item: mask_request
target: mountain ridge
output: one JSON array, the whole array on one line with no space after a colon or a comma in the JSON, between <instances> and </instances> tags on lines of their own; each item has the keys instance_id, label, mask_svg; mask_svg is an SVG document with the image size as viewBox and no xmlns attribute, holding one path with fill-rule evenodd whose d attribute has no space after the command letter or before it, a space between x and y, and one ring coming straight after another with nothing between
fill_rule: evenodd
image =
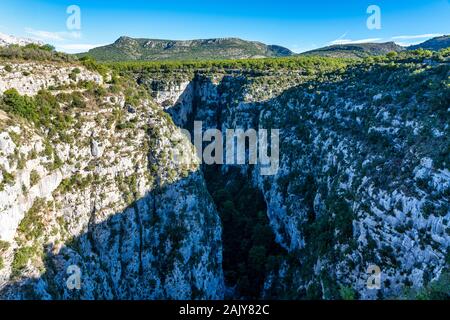
<instances>
[{"instance_id":1,"label":"mountain ridge","mask_svg":"<svg viewBox=\"0 0 450 320\"><path fill-rule=\"evenodd\" d=\"M432 51L439 50L445 48L450 47L450 35L442 35L444 36L440 36L432 38L422 43L415 45L409 46L408 49L411 50L419 49L420 48L428 50L434 50Z\"/></svg>"},{"instance_id":2,"label":"mountain ridge","mask_svg":"<svg viewBox=\"0 0 450 320\"><path fill-rule=\"evenodd\" d=\"M386 54L390 52L400 52L405 50L405 48L399 45L394 42L386 42L384 43L371 43L349 44L341 44L333 45L305 52L300 55L316 55L334 57L361 58L373 55L382 55Z\"/></svg>"},{"instance_id":3,"label":"mountain ridge","mask_svg":"<svg viewBox=\"0 0 450 320\"><path fill-rule=\"evenodd\" d=\"M211 38L188 40L178 40L143 38L134 38L127 36L121 36L112 44L92 49L87 52L78 54L78 57L90 56L99 61L164 61L173 60L177 61L186 60L216 60L281 57L308 55L316 55L328 57L355 58L365 58L369 56L375 56L384 55L390 52L398 52L421 49L436 51L450 46L450 36L445 35L430 39L420 44L409 46L402 46L392 41L379 43L355 43L331 45L297 54L282 46L276 45L268 45L261 42L244 40L236 37Z\"/></svg>"},{"instance_id":4,"label":"mountain ridge","mask_svg":"<svg viewBox=\"0 0 450 320\"><path fill-rule=\"evenodd\" d=\"M392 41L380 43L356 43L332 45L316 49L299 54L302 55L317 55L331 57L356 58L364 58L370 56L384 55L390 52L399 52L411 50L422 49L436 51L450 47L450 35L445 35L430 39L417 45L406 46L402 46Z\"/></svg>"},{"instance_id":5,"label":"mountain ridge","mask_svg":"<svg viewBox=\"0 0 450 320\"><path fill-rule=\"evenodd\" d=\"M276 45L267 45L263 43L255 41L249 41L234 37L186 40L151 39L149 38L134 38L126 36L121 36L112 44L92 49L86 53L79 54L79 56L90 56L100 61L126 61L141 60L146 61L169 60L207 60L230 59L261 58L290 56L294 54L292 51L284 47Z\"/></svg>"}]
</instances>

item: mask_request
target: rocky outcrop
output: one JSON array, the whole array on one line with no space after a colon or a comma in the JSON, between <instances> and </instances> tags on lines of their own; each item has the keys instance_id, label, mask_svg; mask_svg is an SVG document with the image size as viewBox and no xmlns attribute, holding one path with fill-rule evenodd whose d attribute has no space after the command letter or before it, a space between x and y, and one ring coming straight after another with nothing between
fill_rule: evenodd
<instances>
[{"instance_id":1,"label":"rocky outcrop","mask_svg":"<svg viewBox=\"0 0 450 320\"><path fill-rule=\"evenodd\" d=\"M51 88L56 89L64 89L82 82L94 82L100 85L103 81L102 77L98 74L85 69L84 67L62 65L58 65L47 63L37 63L31 62L29 63L19 63L3 64L0 68L0 95L9 88L13 88L23 95L35 95L39 90Z\"/></svg>"},{"instance_id":2,"label":"rocky outcrop","mask_svg":"<svg viewBox=\"0 0 450 320\"><path fill-rule=\"evenodd\" d=\"M208 194L191 145L157 104L147 97L141 99L131 113L121 92L109 93L106 85L102 97L92 96L71 79L72 86L60 90L52 80L57 76L63 81L77 67L76 79L86 81L101 88L102 80L100 76L75 66L63 68L34 64L14 64L13 68L40 70L32 75L14 73L2 78L3 91L13 87L32 96L43 87L51 90L60 102L61 109L72 119L68 128L52 136L37 126L21 121L14 114L4 114L1 124L0 147L1 184L0 197L0 239L2 243L0 277L0 297L10 299L217 299L223 297L223 276L221 266L221 225L214 205ZM79 291L69 285L70 275L78 269L82 286ZM174 159L171 151L182 148L184 157L193 157L184 164ZM81 109L73 106L69 95L75 95L82 98ZM30 87L29 77L34 77Z\"/></svg>"}]
</instances>

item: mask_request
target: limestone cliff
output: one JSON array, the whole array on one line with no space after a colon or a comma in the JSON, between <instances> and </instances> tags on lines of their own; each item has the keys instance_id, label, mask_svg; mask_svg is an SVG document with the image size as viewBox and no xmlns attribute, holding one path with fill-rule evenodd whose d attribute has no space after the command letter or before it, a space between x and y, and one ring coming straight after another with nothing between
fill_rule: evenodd
<instances>
[{"instance_id":1,"label":"limestone cliff","mask_svg":"<svg viewBox=\"0 0 450 320\"><path fill-rule=\"evenodd\" d=\"M218 128L224 132L228 128L279 128L282 132L280 147L280 169L275 176L261 176L258 169L251 166L236 167L263 193L271 226L277 240L289 253L290 257L269 273L262 295L269 298L313 298L336 299L344 296L365 299L411 297L425 287L445 283L439 290L448 291L448 280L450 233L450 209L448 199L450 189L449 126L450 99L448 85L450 71L448 58L417 58L383 63L367 62L324 77L305 77L302 72L281 73L277 70L259 75L231 71L213 74L201 71L197 74L164 78L151 74L141 75L155 96L159 87L172 94L164 106L181 127L191 128L193 120L202 121L206 128ZM367 285L373 267L381 269L381 287L376 291ZM222 170L226 176L229 166L224 165Z\"/></svg>"},{"instance_id":2,"label":"limestone cliff","mask_svg":"<svg viewBox=\"0 0 450 320\"><path fill-rule=\"evenodd\" d=\"M22 120L13 113L1 113L0 155L1 177L0 204L0 232L1 246L0 290L2 298L76 299L215 299L223 297L223 277L221 267L221 225L213 204L206 190L202 175L194 161L184 167L174 160L171 151L176 147L185 149L184 155L195 157L192 147L166 114L150 97L143 96L130 104L122 90L116 86L104 84L101 76L78 66L66 66L31 63L10 64L14 72L1 71L0 89L12 98L26 93L43 103L53 103L62 110L58 116L65 117L64 128L42 127ZM81 290L69 290L66 284L70 265L81 269ZM19 94L7 90L12 88L18 89ZM127 94L135 89L131 83Z\"/></svg>"}]
</instances>

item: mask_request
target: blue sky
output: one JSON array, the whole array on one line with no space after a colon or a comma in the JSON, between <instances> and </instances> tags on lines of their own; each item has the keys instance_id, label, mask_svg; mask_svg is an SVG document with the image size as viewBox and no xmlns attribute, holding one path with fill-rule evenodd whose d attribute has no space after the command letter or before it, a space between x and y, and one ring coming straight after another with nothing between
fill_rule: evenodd
<instances>
[{"instance_id":1,"label":"blue sky","mask_svg":"<svg viewBox=\"0 0 450 320\"><path fill-rule=\"evenodd\" d=\"M421 42L431 37L442 34L450 34L450 0L351 0L341 1L311 0L307 1L297 0L258 1L250 0L207 0L172 1L168 0L127 1L49 0L1 0L0 5L0 32L13 35L38 39L55 46L60 50L70 52L81 52L93 47L114 42L119 36L126 35L134 37L173 39L191 39L221 37L235 37L285 46L297 52L305 51L335 43L343 43L371 41L375 42L394 41L404 45ZM71 5L78 5L81 10L81 30L67 30L66 22L69 15L65 10ZM381 10L381 30L368 30L366 22L370 15L366 12L369 5L377 5Z\"/></svg>"}]
</instances>

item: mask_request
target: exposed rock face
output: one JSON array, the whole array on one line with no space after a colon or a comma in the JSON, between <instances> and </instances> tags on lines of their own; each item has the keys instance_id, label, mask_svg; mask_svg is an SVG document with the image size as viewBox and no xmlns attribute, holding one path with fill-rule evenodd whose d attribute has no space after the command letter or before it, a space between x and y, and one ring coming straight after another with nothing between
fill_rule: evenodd
<instances>
[{"instance_id":1,"label":"exposed rock face","mask_svg":"<svg viewBox=\"0 0 450 320\"><path fill-rule=\"evenodd\" d=\"M15 88L21 95L35 95L39 90L49 88L57 88L61 86L65 86L83 81L91 81L100 84L104 81L99 74L89 71L81 67L50 64L32 63L15 63L7 65L12 71L5 70L5 64L0 67L0 94L10 88Z\"/></svg>"},{"instance_id":2,"label":"exposed rock face","mask_svg":"<svg viewBox=\"0 0 450 320\"><path fill-rule=\"evenodd\" d=\"M1 250L2 266L0 273L0 297L11 299L35 298L42 299L218 299L223 297L223 285L220 220L204 184L203 177L196 164L192 147L158 105L144 98L139 105L133 106L135 113L127 112L122 93L107 94L102 103L85 96L87 108L72 111L75 115L73 126L65 130L75 139L53 139L50 147L46 133L32 126L18 122L10 115L3 115L0 139L0 164L2 168L2 189L0 193L0 239L6 248ZM74 67L62 68L33 64L32 68L40 71L28 76L17 73L1 78L3 91L13 87L29 94L37 92L39 86L54 85L52 80L56 74L63 82ZM72 269L79 268L81 275L81 290L70 290L67 281ZM184 149L183 155L193 157L187 166L174 161L171 152L175 146ZM82 70L77 75L77 81L86 80L101 84L101 76ZM117 129L118 113L122 122L132 122L133 126ZM15 64L14 68L24 70L32 64ZM76 89L64 90L65 94L84 91ZM5 176L13 178L6 183Z\"/></svg>"},{"instance_id":3,"label":"exposed rock face","mask_svg":"<svg viewBox=\"0 0 450 320\"><path fill-rule=\"evenodd\" d=\"M202 121L205 128L220 128L224 133L227 128L277 128L282 129L280 169L275 176L262 177L256 168L239 166L242 171L252 173L254 183L264 194L272 227L279 243L289 251L298 263L286 262L267 279L265 297L277 298L295 292L291 298L307 296L326 299L339 298L345 288L355 291L356 296L365 299L401 297L408 288L417 289L438 278L448 266L450 238L450 209L448 199L450 188L449 153L448 90L416 93L421 82L431 78L436 87L443 86L449 73L448 64L435 62L429 67L419 61L413 66L399 67L395 72L384 66L374 67L364 74L353 68L338 81L318 83L312 81L297 87L292 86L302 82L301 76L280 77L267 89L268 76L257 77L237 75L196 75L188 86L183 79L183 87L195 87L194 99L182 100L183 93L173 79L147 78L148 88L166 87L164 92L179 93L171 99L178 102L167 108L179 125L190 128L192 123L181 121L192 110L188 119ZM367 286L371 265L381 269L381 290L373 290ZM389 82L381 84L377 82L378 77L387 77ZM293 87L280 94L280 89Z\"/></svg>"},{"instance_id":4,"label":"exposed rock face","mask_svg":"<svg viewBox=\"0 0 450 320\"><path fill-rule=\"evenodd\" d=\"M402 297L407 289L419 289L447 272L450 240L449 103L448 85L449 65L442 61L427 62L420 58L405 62L357 66L344 72L318 78L306 77L302 71L293 72L271 71L259 74L242 71L205 72L166 74L147 73L132 75L152 94L131 105L123 93L112 90L100 98L83 93L87 107L73 110L62 101L62 108L78 115L65 132L75 138L52 140L50 152L46 133L1 112L0 155L2 190L0 195L0 252L4 266L0 271L0 295L5 298L152 299L221 299L225 292L222 265L221 225L218 215L207 189L191 143L181 134L179 127L191 128L193 120L203 121L204 128L280 129L280 168L274 176L261 176L258 166L238 166L240 170L263 195L271 227L279 244L289 252L288 257L271 269L261 294L263 298L289 298L334 299L346 296L366 299ZM67 272L74 266L81 271L82 290L69 290ZM367 285L371 265L382 271L380 290L370 289ZM3 91L11 87L24 88L28 76L16 74L17 80L4 81ZM105 88L98 76L81 69L77 79L87 78ZM186 159L180 163L172 151L181 148ZM35 94L38 89L34 87L20 92ZM224 164L222 172L231 169ZM64 71L72 74L73 67Z\"/></svg>"}]
</instances>

